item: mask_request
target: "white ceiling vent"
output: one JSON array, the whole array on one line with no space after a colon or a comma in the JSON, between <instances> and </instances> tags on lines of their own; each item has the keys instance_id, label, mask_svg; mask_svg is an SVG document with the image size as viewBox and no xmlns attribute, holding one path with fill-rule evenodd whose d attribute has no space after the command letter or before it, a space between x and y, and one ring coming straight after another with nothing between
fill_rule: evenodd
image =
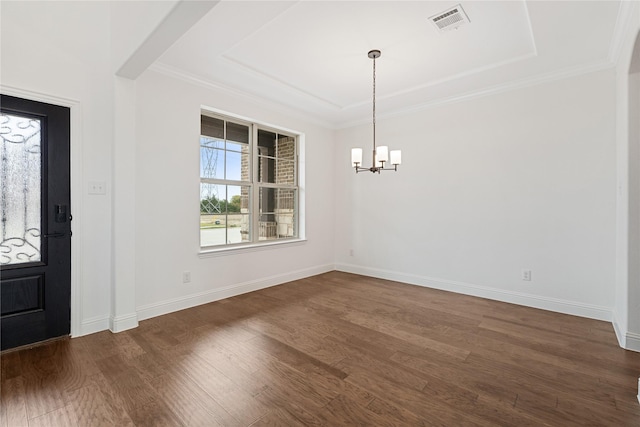
<instances>
[{"instance_id":1,"label":"white ceiling vent","mask_svg":"<svg viewBox=\"0 0 640 427\"><path fill-rule=\"evenodd\" d=\"M454 7L450 9L429 18L432 23L438 28L439 32L443 32L458 28L460 26L466 23L469 23L470 21L460 4L459 4Z\"/></svg>"}]
</instances>

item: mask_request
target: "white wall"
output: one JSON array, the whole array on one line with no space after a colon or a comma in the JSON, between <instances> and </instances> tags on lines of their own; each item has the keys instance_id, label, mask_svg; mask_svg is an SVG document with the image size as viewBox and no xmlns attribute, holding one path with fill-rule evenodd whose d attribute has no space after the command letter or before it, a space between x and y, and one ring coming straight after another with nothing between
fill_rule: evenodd
<instances>
[{"instance_id":1,"label":"white wall","mask_svg":"<svg viewBox=\"0 0 640 427\"><path fill-rule=\"evenodd\" d=\"M614 298L615 274L615 196L616 174L615 139L615 71L611 69L425 110L416 113L377 121L377 144L403 149L403 162L398 173L388 172L380 176L368 173L356 175L348 166L350 147L371 148L371 125L362 125L337 132L336 168L336 263L340 269L602 319L610 319ZM532 282L521 281L521 269L532 269Z\"/></svg>"},{"instance_id":2,"label":"white wall","mask_svg":"<svg viewBox=\"0 0 640 427\"><path fill-rule=\"evenodd\" d=\"M208 87L196 85L152 71L147 71L136 81L136 203L134 208L136 225L136 301L140 319L257 288L333 269L333 211L333 132L292 118L270 106ZM306 243L280 246L252 252L205 258L199 258L199 141L201 104L259 121L305 133L306 169ZM182 271L191 271L191 284L182 284Z\"/></svg>"},{"instance_id":3,"label":"white wall","mask_svg":"<svg viewBox=\"0 0 640 427\"><path fill-rule=\"evenodd\" d=\"M80 262L73 265L73 291L78 300L72 302L72 333L79 335L106 328L110 308L111 256L111 196L112 80L109 64L109 4L100 2L2 2L0 83L3 93L72 106L72 212L74 216L72 244ZM107 183L107 194L103 196L87 195L89 181L102 181Z\"/></svg>"}]
</instances>

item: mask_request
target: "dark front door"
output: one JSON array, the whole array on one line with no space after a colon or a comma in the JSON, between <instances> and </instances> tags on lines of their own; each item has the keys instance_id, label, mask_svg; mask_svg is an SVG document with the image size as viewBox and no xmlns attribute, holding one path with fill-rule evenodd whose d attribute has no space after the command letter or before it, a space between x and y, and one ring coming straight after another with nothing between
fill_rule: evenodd
<instances>
[{"instance_id":1,"label":"dark front door","mask_svg":"<svg viewBox=\"0 0 640 427\"><path fill-rule=\"evenodd\" d=\"M0 340L2 350L70 334L71 234L70 187L70 112L69 108L12 97L0 94L0 148L1 154L0 177L1 194L0 203L1 224L0 263Z\"/></svg>"}]
</instances>

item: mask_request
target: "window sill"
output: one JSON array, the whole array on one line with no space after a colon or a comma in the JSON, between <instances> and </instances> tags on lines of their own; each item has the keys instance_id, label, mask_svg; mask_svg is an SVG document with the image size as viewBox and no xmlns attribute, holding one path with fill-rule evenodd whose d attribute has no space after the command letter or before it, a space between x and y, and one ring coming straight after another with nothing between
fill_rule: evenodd
<instances>
[{"instance_id":1,"label":"window sill","mask_svg":"<svg viewBox=\"0 0 640 427\"><path fill-rule=\"evenodd\" d=\"M305 244L307 240L305 239L298 238L296 239L292 239L272 242L252 244L234 246L230 247L208 249L201 249L197 256L201 259L208 258L232 255L247 253L265 250L275 249L275 247L282 247L297 246Z\"/></svg>"}]
</instances>

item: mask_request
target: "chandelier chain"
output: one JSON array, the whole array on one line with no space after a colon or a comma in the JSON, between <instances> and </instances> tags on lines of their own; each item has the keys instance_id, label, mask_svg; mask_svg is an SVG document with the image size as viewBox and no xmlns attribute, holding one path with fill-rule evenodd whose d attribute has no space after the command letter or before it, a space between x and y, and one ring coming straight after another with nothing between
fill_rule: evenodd
<instances>
[{"instance_id":1,"label":"chandelier chain","mask_svg":"<svg viewBox=\"0 0 640 427\"><path fill-rule=\"evenodd\" d=\"M374 154L375 156L376 140L376 58L374 55L373 60L373 113L372 111L373 117L373 144ZM374 165L375 163L375 158L374 160Z\"/></svg>"}]
</instances>

